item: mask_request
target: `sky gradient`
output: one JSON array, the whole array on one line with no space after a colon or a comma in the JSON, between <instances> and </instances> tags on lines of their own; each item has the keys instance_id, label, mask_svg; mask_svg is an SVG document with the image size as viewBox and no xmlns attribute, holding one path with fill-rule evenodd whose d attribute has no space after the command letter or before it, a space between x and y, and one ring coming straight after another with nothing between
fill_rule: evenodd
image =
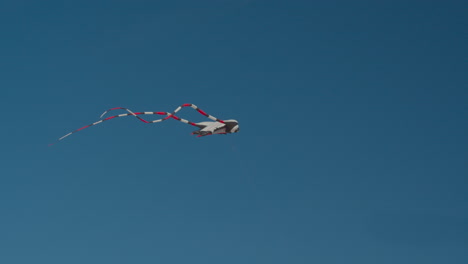
<instances>
[{"instance_id":1,"label":"sky gradient","mask_svg":"<svg viewBox=\"0 0 468 264\"><path fill-rule=\"evenodd\" d=\"M467 1L310 1L240 0L162 1L8 1L0 1L0 102L4 112L0 140L0 263L14 264L189 263L331 264L354 263L363 264L468 263L468 180L467 156L468 49ZM236 119L241 123L239 134L198 138L189 135L193 128L174 120L147 125L131 117L116 119L76 133L51 147L47 145L68 132L96 121L105 109L124 106L135 111L171 111L183 103L192 103L219 119ZM207 120L191 109L183 109L178 116L197 122Z\"/></svg>"}]
</instances>

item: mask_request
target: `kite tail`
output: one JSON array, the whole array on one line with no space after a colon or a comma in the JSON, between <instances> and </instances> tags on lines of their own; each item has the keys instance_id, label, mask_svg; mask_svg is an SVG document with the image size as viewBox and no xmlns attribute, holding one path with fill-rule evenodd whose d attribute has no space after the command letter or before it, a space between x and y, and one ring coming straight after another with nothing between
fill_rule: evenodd
<instances>
[{"instance_id":1,"label":"kite tail","mask_svg":"<svg viewBox=\"0 0 468 264\"><path fill-rule=\"evenodd\" d=\"M172 117L173 116L183 108L186 107L190 107L196 110L196 111L214 121L216 121L222 123L224 123L224 121L206 113L206 112L197 107L196 105L192 104L183 104L175 109L172 113L169 114L168 113L166 118L163 118L166 120ZM125 110L130 113L132 113L132 111L126 108L122 107L116 107L107 110L100 116L100 120L106 114L110 111L122 109L120 110Z\"/></svg>"},{"instance_id":2,"label":"kite tail","mask_svg":"<svg viewBox=\"0 0 468 264\"><path fill-rule=\"evenodd\" d=\"M205 116L214 121L221 122L219 123L224 123L224 121L217 118L208 114L202 110L197 107L196 105L192 104L184 104L175 109L169 116L165 117L165 119L167 119L174 115L183 108L186 107L190 107L194 109L200 113L201 114Z\"/></svg>"},{"instance_id":3,"label":"kite tail","mask_svg":"<svg viewBox=\"0 0 468 264\"><path fill-rule=\"evenodd\" d=\"M188 120L180 118L167 112L134 112L126 108L113 108L113 110L119 109L123 109L130 113L126 114L122 114L108 117L95 122L75 130L63 136L55 142L48 145L51 146L71 135L86 128L99 124L105 121L120 117L129 116L134 116L144 123L154 123L161 122L166 120L168 119L164 118L148 121L138 116L139 115L166 115L178 121L195 126L199 127L197 124ZM102 116L107 112L112 110L108 110L102 115L100 116Z\"/></svg>"}]
</instances>

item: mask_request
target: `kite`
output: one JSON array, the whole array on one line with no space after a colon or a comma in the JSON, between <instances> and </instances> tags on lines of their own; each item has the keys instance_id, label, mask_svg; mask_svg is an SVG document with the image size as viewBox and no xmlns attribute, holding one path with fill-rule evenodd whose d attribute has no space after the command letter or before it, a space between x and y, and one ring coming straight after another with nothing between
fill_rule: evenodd
<instances>
[{"instance_id":1,"label":"kite","mask_svg":"<svg viewBox=\"0 0 468 264\"><path fill-rule=\"evenodd\" d=\"M217 134L224 134L237 133L239 130L239 125L237 120L229 119L231 120L221 120L208 114L193 104L184 104L175 109L172 113L166 112L134 112L127 108L121 107L117 107L106 110L100 117L100 120L75 130L61 137L54 143L48 145L50 146L60 141L74 133L75 133L84 129L118 117L130 116L134 116L144 123L155 123L162 122L171 118L184 123L197 127L199 129L192 132L192 135L196 135L200 137ZM174 115L184 107L191 107L203 115L214 121L215 122L208 121L195 123ZM140 117L140 115L165 115L166 117L159 119L148 121ZM124 110L128 112L124 114L116 115L102 119L107 113L116 110Z\"/></svg>"}]
</instances>

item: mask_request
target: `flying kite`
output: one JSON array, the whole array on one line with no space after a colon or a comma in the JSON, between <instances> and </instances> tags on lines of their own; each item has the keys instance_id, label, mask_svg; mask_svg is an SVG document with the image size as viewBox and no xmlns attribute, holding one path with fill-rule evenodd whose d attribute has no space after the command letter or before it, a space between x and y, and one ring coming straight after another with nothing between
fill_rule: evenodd
<instances>
[{"instance_id":1,"label":"flying kite","mask_svg":"<svg viewBox=\"0 0 468 264\"><path fill-rule=\"evenodd\" d=\"M172 118L176 120L193 126L198 127L198 130L192 132L192 135L196 135L199 137L217 134L224 134L237 133L239 130L239 125L237 120L229 119L231 120L221 120L215 117L208 114L193 104L184 104L175 109L172 113L166 112L134 112L127 108L121 107L117 107L106 110L100 117L100 120L91 124L85 126L75 130L63 136L57 140L57 142L71 135L72 134L84 129L118 117L130 116L134 116L144 123L156 123L164 121ZM194 109L203 115L214 121L215 122L208 121L195 123L178 117L174 115L184 107L190 107ZM140 117L140 115L165 115L166 117L159 119L148 121ZM112 116L102 119L109 112L115 110L124 110L128 112L128 113L117 115ZM53 143L48 145L50 146L56 143Z\"/></svg>"}]
</instances>

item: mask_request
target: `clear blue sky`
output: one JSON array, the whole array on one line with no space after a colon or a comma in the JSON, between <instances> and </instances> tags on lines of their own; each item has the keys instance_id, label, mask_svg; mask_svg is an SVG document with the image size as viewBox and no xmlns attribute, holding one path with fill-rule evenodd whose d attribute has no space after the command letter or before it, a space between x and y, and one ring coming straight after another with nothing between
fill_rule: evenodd
<instances>
[{"instance_id":1,"label":"clear blue sky","mask_svg":"<svg viewBox=\"0 0 468 264\"><path fill-rule=\"evenodd\" d=\"M1 147L0 186L0 264L99 264L104 263L297 264L363 264L468 263L468 183L467 179L468 25L466 1L282 1L267 0L131 1L29 1L5 0L0 2L0 103L4 113L0 138ZM98 120L100 113L110 107L127 107L136 111L171 111L182 103L194 103L215 117L240 120L240 134L199 138L189 135L193 128L174 120L149 126L131 117L116 119L72 135L49 149L47 145L70 131ZM206 119L187 108L179 116L198 122Z\"/></svg>"}]
</instances>

